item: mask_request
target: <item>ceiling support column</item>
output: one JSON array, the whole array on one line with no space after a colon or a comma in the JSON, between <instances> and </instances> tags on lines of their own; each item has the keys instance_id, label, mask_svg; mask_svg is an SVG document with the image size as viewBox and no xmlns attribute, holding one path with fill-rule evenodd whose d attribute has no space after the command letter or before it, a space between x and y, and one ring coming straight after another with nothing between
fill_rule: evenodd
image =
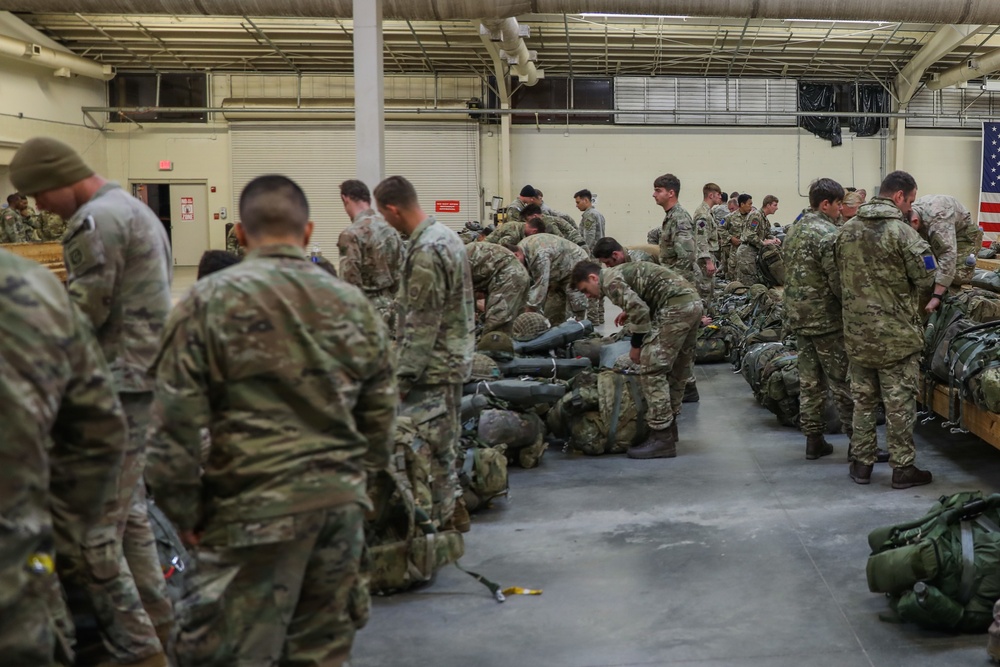
<instances>
[{"instance_id":1,"label":"ceiling support column","mask_svg":"<svg viewBox=\"0 0 1000 667\"><path fill-rule=\"evenodd\" d=\"M382 0L353 0L353 40L354 62L356 166L356 176L372 189L385 177L384 71L383 64Z\"/></svg>"}]
</instances>

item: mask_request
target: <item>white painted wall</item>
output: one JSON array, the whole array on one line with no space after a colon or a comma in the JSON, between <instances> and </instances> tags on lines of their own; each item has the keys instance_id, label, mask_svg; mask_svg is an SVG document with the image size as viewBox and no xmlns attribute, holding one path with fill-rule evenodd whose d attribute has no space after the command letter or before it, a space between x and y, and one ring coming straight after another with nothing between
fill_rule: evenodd
<instances>
[{"instance_id":1,"label":"white painted wall","mask_svg":"<svg viewBox=\"0 0 1000 667\"><path fill-rule=\"evenodd\" d=\"M230 140L227 124L166 124L146 123L141 130L135 124L110 124L105 136L108 167L107 176L127 187L130 182L167 183L203 182L208 186L209 232L210 248L225 248L225 223L234 221L231 169ZM173 161L173 171L159 171L159 163L162 159ZM228 218L215 220L214 215L222 208L227 208ZM209 192L214 185L216 193Z\"/></svg>"}]
</instances>

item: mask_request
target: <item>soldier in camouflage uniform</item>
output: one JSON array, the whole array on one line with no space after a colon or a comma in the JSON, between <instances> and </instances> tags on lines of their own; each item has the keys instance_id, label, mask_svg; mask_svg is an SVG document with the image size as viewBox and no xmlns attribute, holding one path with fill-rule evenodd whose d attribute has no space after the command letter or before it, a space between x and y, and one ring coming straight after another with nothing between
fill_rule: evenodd
<instances>
[{"instance_id":1,"label":"soldier in camouflage uniform","mask_svg":"<svg viewBox=\"0 0 1000 667\"><path fill-rule=\"evenodd\" d=\"M364 511L373 509L366 493L366 472L388 465L397 399L387 331L380 316L361 291L336 279L310 261L304 249L312 232L307 200L299 187L284 176L262 176L250 182L241 194L239 236L248 253L243 262L198 281L172 311L156 363L156 405L148 477L160 505L178 529L181 539L194 550L196 564L189 591L179 606L178 655L183 666L209 665L344 664L349 656L357 621L367 614L361 589ZM199 431L206 427L212 436L208 456L202 458Z\"/></svg>"},{"instance_id":2,"label":"soldier in camouflage uniform","mask_svg":"<svg viewBox=\"0 0 1000 667\"><path fill-rule=\"evenodd\" d=\"M508 221L498 226L484 238L485 242L502 245L515 245L523 239L525 235L525 227L523 221Z\"/></svg>"},{"instance_id":3,"label":"soldier in camouflage uniform","mask_svg":"<svg viewBox=\"0 0 1000 667\"><path fill-rule=\"evenodd\" d=\"M634 249L626 249L612 237L605 237L598 240L595 244L592 251L593 257L606 267L614 267L624 263L644 261L657 264L656 260L648 253L642 250Z\"/></svg>"},{"instance_id":4,"label":"soldier in camouflage uniform","mask_svg":"<svg viewBox=\"0 0 1000 667\"><path fill-rule=\"evenodd\" d=\"M710 212L716 225L716 235L718 246L715 256L717 269L717 275L728 280L728 275L726 272L726 260L731 246L726 230L725 223L725 219L731 212L726 204L720 204L711 207Z\"/></svg>"},{"instance_id":5,"label":"soldier in camouflage uniform","mask_svg":"<svg viewBox=\"0 0 1000 667\"><path fill-rule=\"evenodd\" d=\"M542 312L554 326L567 320L567 309L574 319L582 320L586 317L587 297L576 289L571 282L572 269L578 263L589 258L585 250L565 239L549 234L537 234L527 237L514 247L510 248L526 266L533 282L528 294L527 307L536 312Z\"/></svg>"},{"instance_id":6,"label":"soldier in camouflage uniform","mask_svg":"<svg viewBox=\"0 0 1000 667\"><path fill-rule=\"evenodd\" d=\"M917 217L918 231L923 238L928 241L937 262L934 290L926 309L929 313L937 308L941 299L949 289L954 291L971 282L976 266L976 258L982 243L983 231L972 222L970 213L956 198L946 195L925 195L914 201L912 208Z\"/></svg>"},{"instance_id":7,"label":"soldier in camouflage uniform","mask_svg":"<svg viewBox=\"0 0 1000 667\"><path fill-rule=\"evenodd\" d=\"M70 627L55 629L58 623L67 619L53 565L58 551L60 567L77 568L108 544L100 527L107 504L115 499L127 437L125 420L113 386L111 375L89 323L73 305L62 284L46 267L0 250L0 281L6 286L0 295L4 316L0 325L0 357L8 371L0 375L0 393L4 406L4 464L0 470L0 511L4 524L4 536L0 541L0 662L9 667L50 667L59 653L61 662L71 661Z\"/></svg>"},{"instance_id":8,"label":"soldier in camouflage uniform","mask_svg":"<svg viewBox=\"0 0 1000 667\"><path fill-rule=\"evenodd\" d=\"M466 244L474 292L485 294L485 313L482 324L481 335L500 330L510 336L514 319L523 312L530 282L530 276L515 254L503 246L482 242Z\"/></svg>"},{"instance_id":9,"label":"soldier in camouflage uniform","mask_svg":"<svg viewBox=\"0 0 1000 667\"><path fill-rule=\"evenodd\" d=\"M571 215L553 209L544 203L544 198L541 190L535 188L535 194L534 203L540 207L543 216L557 218L566 223L575 230L579 231L576 220Z\"/></svg>"},{"instance_id":10,"label":"soldier in camouflage uniform","mask_svg":"<svg viewBox=\"0 0 1000 667\"><path fill-rule=\"evenodd\" d=\"M237 235L236 236L235 224L230 224L226 234L226 251L234 255L234 256L242 258L245 254L245 249L240 244Z\"/></svg>"},{"instance_id":11,"label":"soldier in camouflage uniform","mask_svg":"<svg viewBox=\"0 0 1000 667\"><path fill-rule=\"evenodd\" d=\"M525 185L520 192L518 197L506 208L506 216L508 222L513 221L523 222L522 210L528 205L535 203L536 198L535 189L532 185Z\"/></svg>"},{"instance_id":12,"label":"soldier in camouflage uniform","mask_svg":"<svg viewBox=\"0 0 1000 667\"><path fill-rule=\"evenodd\" d=\"M751 210L744 215L743 211L745 204L741 201L745 195L740 195L741 200L739 212L742 217L739 223L740 227L739 245L733 257L734 279L748 285L762 282L757 266L757 257L760 250L766 245L780 245L780 240L774 236L768 216L777 210L778 200L772 195L766 196L761 211ZM748 201L752 208L752 198Z\"/></svg>"},{"instance_id":13,"label":"soldier in camouflage uniform","mask_svg":"<svg viewBox=\"0 0 1000 667\"><path fill-rule=\"evenodd\" d=\"M352 179L340 184L340 195L346 211L353 222L339 235L338 246L340 257L340 278L362 289L381 314L390 328L390 336L394 333L393 303L399 286L403 255L402 241L399 235L371 206L371 198L367 186L360 180Z\"/></svg>"},{"instance_id":14,"label":"soldier in camouflage uniform","mask_svg":"<svg viewBox=\"0 0 1000 667\"><path fill-rule=\"evenodd\" d=\"M753 206L752 196L748 194L740 194L738 200L738 207L727 215L720 231L722 262L725 268L725 276L729 281L739 280L736 263L736 254L739 248L744 228L750 226L751 219L756 219L757 225L761 224L757 213Z\"/></svg>"},{"instance_id":15,"label":"soldier in camouflage uniform","mask_svg":"<svg viewBox=\"0 0 1000 667\"><path fill-rule=\"evenodd\" d=\"M813 460L831 454L834 447L825 441L826 421L824 411L828 388L833 395L841 422L850 436L854 405L849 385L847 356L844 343L840 277L834 256L834 244L837 232L835 224L844 194L843 187L834 180L823 178L811 184L809 194L811 206L788 234L784 248L786 279L783 295L786 328L796 334L800 383L800 429L806 437L806 459Z\"/></svg>"},{"instance_id":16,"label":"soldier in camouflage uniform","mask_svg":"<svg viewBox=\"0 0 1000 667\"><path fill-rule=\"evenodd\" d=\"M698 251L698 263L701 275L700 279L696 285L706 305L711 302L714 294L714 276L717 270L716 261L719 245L719 232L718 227L711 213L711 207L720 203L722 197L721 190L716 183L707 183L703 188L703 200L692 216L694 227L696 244Z\"/></svg>"},{"instance_id":17,"label":"soldier in camouflage uniform","mask_svg":"<svg viewBox=\"0 0 1000 667\"><path fill-rule=\"evenodd\" d=\"M703 310L699 294L694 286L671 269L646 262L630 262L602 271L597 263L586 261L574 267L572 279L576 288L592 296L606 296L623 311L616 320L616 324L628 323L631 333L630 361L641 366L640 383L646 403L646 420L652 432L648 440L627 450L630 458L668 458L676 456L678 434L676 421L690 376L696 347L697 333Z\"/></svg>"},{"instance_id":18,"label":"soldier in camouflage uniform","mask_svg":"<svg viewBox=\"0 0 1000 667\"><path fill-rule=\"evenodd\" d=\"M604 216L593 207L593 195L589 189L584 189L575 193L574 197L577 209L582 213L580 226L585 248L593 258L594 246L598 240L606 236ZM588 309L588 318L596 325L604 324L604 307L603 298L591 300Z\"/></svg>"},{"instance_id":19,"label":"soldier in camouflage uniform","mask_svg":"<svg viewBox=\"0 0 1000 667\"><path fill-rule=\"evenodd\" d=\"M20 211L27 206L27 201L22 195L15 193L7 197L8 206L0 214L0 242L7 243L22 243L35 240L34 230L25 220Z\"/></svg>"},{"instance_id":20,"label":"soldier in camouflage uniform","mask_svg":"<svg viewBox=\"0 0 1000 667\"><path fill-rule=\"evenodd\" d=\"M561 218L543 214L540 207L536 204L529 204L522 210L522 216L525 224L533 222L542 224L536 226L536 230L556 235L566 239L579 246L584 247L584 241L580 232L574 225ZM525 229L522 237L531 234L531 230ZM519 239L513 243L521 241Z\"/></svg>"},{"instance_id":21,"label":"soldier in camouflage uniform","mask_svg":"<svg viewBox=\"0 0 1000 667\"><path fill-rule=\"evenodd\" d=\"M474 347L475 307L470 268L465 246L457 234L423 212L412 184L401 176L392 176L379 184L374 193L379 210L390 225L410 238L398 300L399 314L396 337L399 353L397 373L404 414L411 417L431 449L432 503L429 514L439 527L467 524L468 516L463 503L456 505L456 498L462 496L455 466L460 433L460 404L462 385L469 380Z\"/></svg>"},{"instance_id":22,"label":"soldier in camouflage uniform","mask_svg":"<svg viewBox=\"0 0 1000 667\"><path fill-rule=\"evenodd\" d=\"M916 196L916 182L909 173L898 171L889 174L882 183L879 195L860 207L856 216L841 228L835 243L835 256L841 279L845 343L850 365L851 387L855 402L851 447L855 460L850 463L850 477L859 484L868 484L876 457L875 412L880 398L885 405L887 438L893 489L931 483L931 473L914 467L915 449L913 430L915 421L919 358L924 344L919 300L921 292L932 286L937 266L929 246L909 224L911 205Z\"/></svg>"},{"instance_id":23,"label":"soldier in camouflage uniform","mask_svg":"<svg viewBox=\"0 0 1000 667\"><path fill-rule=\"evenodd\" d=\"M54 212L68 221L64 251L69 296L90 320L109 365L129 425L129 446L123 465L118 503L107 511L108 529L117 534L122 550L108 550L105 555L112 561L91 560L86 587L102 630L105 647L121 664L136 663L143 659L158 660L173 626L173 614L149 521L143 472L153 384L148 374L158 349L160 335L171 305L170 287L172 264L169 242L162 224L149 207L93 172L69 146L49 138L35 138L24 143L10 163L10 179L18 188L34 196L40 208Z\"/></svg>"},{"instance_id":24,"label":"soldier in camouflage uniform","mask_svg":"<svg viewBox=\"0 0 1000 667\"><path fill-rule=\"evenodd\" d=\"M51 242L56 242L61 241L62 237L65 233L67 226L65 220L60 216L48 211L41 211L38 215L41 225L40 235L42 241Z\"/></svg>"}]
</instances>

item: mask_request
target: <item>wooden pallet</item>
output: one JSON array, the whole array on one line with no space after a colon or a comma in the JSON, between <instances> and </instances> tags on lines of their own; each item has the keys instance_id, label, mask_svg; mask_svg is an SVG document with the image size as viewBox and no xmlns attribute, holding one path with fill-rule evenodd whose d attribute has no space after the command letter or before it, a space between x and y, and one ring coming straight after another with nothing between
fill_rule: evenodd
<instances>
[{"instance_id":1,"label":"wooden pallet","mask_svg":"<svg viewBox=\"0 0 1000 667\"><path fill-rule=\"evenodd\" d=\"M1000 414L984 411L968 401L964 401L964 417L965 427L970 432L979 437L996 448L1000 449ZM936 385L932 394L932 408L935 413L947 419L949 415L949 398L947 388L942 385ZM924 397L922 390L918 397Z\"/></svg>"},{"instance_id":2,"label":"wooden pallet","mask_svg":"<svg viewBox=\"0 0 1000 667\"><path fill-rule=\"evenodd\" d=\"M981 269L993 271L1000 269L1000 259L988 259L978 258L976 262L976 268Z\"/></svg>"},{"instance_id":3,"label":"wooden pallet","mask_svg":"<svg viewBox=\"0 0 1000 667\"><path fill-rule=\"evenodd\" d=\"M25 258L35 261L50 269L62 282L66 282L66 271L64 263L62 243L54 242L0 244L1 248Z\"/></svg>"}]
</instances>

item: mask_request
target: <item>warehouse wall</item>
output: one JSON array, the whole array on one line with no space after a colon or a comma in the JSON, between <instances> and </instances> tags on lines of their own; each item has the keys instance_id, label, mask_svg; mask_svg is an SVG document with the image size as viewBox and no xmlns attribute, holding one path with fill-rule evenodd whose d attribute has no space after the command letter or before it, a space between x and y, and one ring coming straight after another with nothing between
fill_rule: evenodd
<instances>
[{"instance_id":1,"label":"warehouse wall","mask_svg":"<svg viewBox=\"0 0 1000 667\"><path fill-rule=\"evenodd\" d=\"M978 218L982 138L981 130L920 131L907 129L905 159L905 169L914 175L918 185L918 194L947 194L957 197L972 212L973 220Z\"/></svg>"},{"instance_id":2,"label":"warehouse wall","mask_svg":"<svg viewBox=\"0 0 1000 667\"><path fill-rule=\"evenodd\" d=\"M225 224L234 220L231 169L230 140L227 124L162 124L146 123L141 130L133 124L110 124L106 142L107 147L108 177L127 187L129 182L161 183L204 182L209 188L208 200L209 218L209 243L212 248L225 248ZM214 220L212 215L224 207L228 210L228 219ZM172 171L159 171L160 160L173 161ZM209 192L212 186L216 187L216 193Z\"/></svg>"}]
</instances>

